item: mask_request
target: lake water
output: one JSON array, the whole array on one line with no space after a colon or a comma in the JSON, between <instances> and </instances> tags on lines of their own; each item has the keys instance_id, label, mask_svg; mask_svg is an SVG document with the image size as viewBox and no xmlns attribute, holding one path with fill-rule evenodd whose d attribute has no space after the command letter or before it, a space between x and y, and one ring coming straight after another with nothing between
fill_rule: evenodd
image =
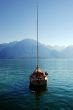
<instances>
[{"instance_id":1,"label":"lake water","mask_svg":"<svg viewBox=\"0 0 73 110\"><path fill-rule=\"evenodd\" d=\"M4 60L0 60L0 110L73 110L73 59L40 59L40 64L39 64L41 68L44 72L47 71L48 73L48 81L47 90L40 92L31 91L29 88L29 77L31 73L32 73L36 66L36 61L33 59L17 59L15 60L11 59L8 59Z\"/></svg>"}]
</instances>

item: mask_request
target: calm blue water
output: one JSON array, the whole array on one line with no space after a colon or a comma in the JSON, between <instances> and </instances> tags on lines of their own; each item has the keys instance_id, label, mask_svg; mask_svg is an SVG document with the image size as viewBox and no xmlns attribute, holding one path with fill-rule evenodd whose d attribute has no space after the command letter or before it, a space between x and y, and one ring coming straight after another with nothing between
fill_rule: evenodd
<instances>
[{"instance_id":1,"label":"calm blue water","mask_svg":"<svg viewBox=\"0 0 73 110\"><path fill-rule=\"evenodd\" d=\"M46 91L38 92L39 93L29 90L29 77L30 75L33 71L36 65L35 60L33 59L24 59L14 60L8 59L6 60L0 60L0 110L73 110L73 59L41 59L40 62L40 66L43 71L47 71L48 73L48 86Z\"/></svg>"}]
</instances>

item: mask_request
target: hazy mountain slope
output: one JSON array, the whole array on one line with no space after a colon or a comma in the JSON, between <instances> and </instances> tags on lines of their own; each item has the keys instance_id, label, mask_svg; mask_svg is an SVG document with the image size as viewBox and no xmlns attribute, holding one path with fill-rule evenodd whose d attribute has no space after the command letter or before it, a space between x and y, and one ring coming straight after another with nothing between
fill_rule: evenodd
<instances>
[{"instance_id":1,"label":"hazy mountain slope","mask_svg":"<svg viewBox=\"0 0 73 110\"><path fill-rule=\"evenodd\" d=\"M67 58L73 58L73 46L69 46L65 48L62 52L63 56Z\"/></svg>"},{"instance_id":2,"label":"hazy mountain slope","mask_svg":"<svg viewBox=\"0 0 73 110\"><path fill-rule=\"evenodd\" d=\"M0 44L0 51L6 47L7 45L5 42L4 44Z\"/></svg>"},{"instance_id":3,"label":"hazy mountain slope","mask_svg":"<svg viewBox=\"0 0 73 110\"><path fill-rule=\"evenodd\" d=\"M37 44L35 40L27 39L25 40L21 40L23 41L9 43L8 46L7 46L0 51L0 58L15 58L30 57L36 57L36 49L37 45L35 44ZM39 44L39 57L56 57L57 55L57 51L54 50L54 51L48 48L44 45L40 43Z\"/></svg>"},{"instance_id":4,"label":"hazy mountain slope","mask_svg":"<svg viewBox=\"0 0 73 110\"><path fill-rule=\"evenodd\" d=\"M31 57L36 57L37 53L36 55L37 49L37 42L34 40L30 39L26 39L21 41L15 42L13 42L4 44L0 44L0 58L16 58ZM49 47L44 45L44 44L39 43L39 57L44 58L73 58L73 46L70 46L63 49L61 50L60 48L60 51L50 46Z\"/></svg>"}]
</instances>

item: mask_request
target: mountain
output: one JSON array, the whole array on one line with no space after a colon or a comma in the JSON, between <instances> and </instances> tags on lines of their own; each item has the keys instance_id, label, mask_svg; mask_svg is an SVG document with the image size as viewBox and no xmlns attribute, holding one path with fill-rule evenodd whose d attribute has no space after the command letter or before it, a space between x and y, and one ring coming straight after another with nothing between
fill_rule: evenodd
<instances>
[{"instance_id":1,"label":"mountain","mask_svg":"<svg viewBox=\"0 0 73 110\"><path fill-rule=\"evenodd\" d=\"M50 45L47 47L58 51L62 51L65 47L66 46L59 46L57 45L51 46Z\"/></svg>"},{"instance_id":2,"label":"mountain","mask_svg":"<svg viewBox=\"0 0 73 110\"><path fill-rule=\"evenodd\" d=\"M35 40L30 39L26 39L21 41L8 43L6 45L2 44L0 44L5 46L2 48L0 46L1 49L0 54L0 58L16 58L31 57L36 57L37 43ZM46 46L40 43L39 44L39 57L45 58L46 57L58 57L58 52L57 51L52 49L52 50Z\"/></svg>"},{"instance_id":3,"label":"mountain","mask_svg":"<svg viewBox=\"0 0 73 110\"><path fill-rule=\"evenodd\" d=\"M8 45L5 43L4 44L0 44L0 51Z\"/></svg>"},{"instance_id":4,"label":"mountain","mask_svg":"<svg viewBox=\"0 0 73 110\"><path fill-rule=\"evenodd\" d=\"M69 46L64 49L63 49L62 53L64 57L65 56L67 58L73 58L73 45Z\"/></svg>"},{"instance_id":5,"label":"mountain","mask_svg":"<svg viewBox=\"0 0 73 110\"><path fill-rule=\"evenodd\" d=\"M37 42L35 40L29 39L24 39L26 40L17 41L8 43L0 44L0 57L1 59L10 58L25 58L23 57L27 58L36 57L37 53ZM69 46L65 48L66 47L63 48L56 46L51 47L53 46L46 46L43 44L39 43L39 57L44 58L73 58L73 46Z\"/></svg>"}]
</instances>

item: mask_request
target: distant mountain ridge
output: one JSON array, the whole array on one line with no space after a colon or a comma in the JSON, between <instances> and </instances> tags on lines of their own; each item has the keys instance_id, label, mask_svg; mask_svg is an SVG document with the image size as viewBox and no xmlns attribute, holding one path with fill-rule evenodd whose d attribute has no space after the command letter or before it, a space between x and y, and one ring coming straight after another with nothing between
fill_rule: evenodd
<instances>
[{"instance_id":1,"label":"distant mountain ridge","mask_svg":"<svg viewBox=\"0 0 73 110\"><path fill-rule=\"evenodd\" d=\"M28 57L33 58L31 57L36 57L37 47L37 42L35 40L29 39L24 39L26 40L17 41L9 43L0 44L0 57L1 59L12 58L21 58ZM39 43L39 57L44 58L73 58L73 46L69 46L65 48L65 47L59 50L59 47L46 46L43 44Z\"/></svg>"}]
</instances>

